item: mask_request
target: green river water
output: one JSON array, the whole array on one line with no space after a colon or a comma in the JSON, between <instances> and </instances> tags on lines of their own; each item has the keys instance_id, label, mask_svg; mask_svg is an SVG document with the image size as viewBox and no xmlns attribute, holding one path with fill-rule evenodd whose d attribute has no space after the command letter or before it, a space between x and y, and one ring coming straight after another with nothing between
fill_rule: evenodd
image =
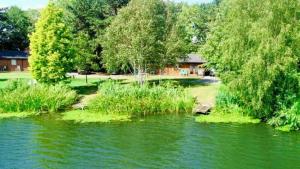
<instances>
[{"instance_id":1,"label":"green river water","mask_svg":"<svg viewBox=\"0 0 300 169\"><path fill-rule=\"evenodd\" d=\"M272 128L264 124L241 125L233 124L202 124L196 123L192 117L153 117L140 121L118 123L102 124L80 124L55 120L51 117L46 116L37 118L0 120L0 169L33 169L37 168L70 169L82 168L84 169L97 168L136 169L134 168L173 169L261 169L295 169L300 168L300 133L295 132L287 133L276 131Z\"/></svg>"}]
</instances>

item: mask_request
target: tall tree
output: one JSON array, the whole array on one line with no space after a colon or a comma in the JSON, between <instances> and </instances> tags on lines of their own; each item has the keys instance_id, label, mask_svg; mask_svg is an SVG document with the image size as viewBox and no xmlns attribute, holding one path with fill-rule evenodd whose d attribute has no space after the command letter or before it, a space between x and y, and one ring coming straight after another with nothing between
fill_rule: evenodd
<instances>
[{"instance_id":1,"label":"tall tree","mask_svg":"<svg viewBox=\"0 0 300 169\"><path fill-rule=\"evenodd\" d=\"M8 44L10 39L9 39L11 32L11 27L8 21L8 18L6 12L7 9L1 8L0 11L0 51L2 48L2 50L7 48Z\"/></svg>"},{"instance_id":2,"label":"tall tree","mask_svg":"<svg viewBox=\"0 0 300 169\"><path fill-rule=\"evenodd\" d=\"M66 73L72 70L75 57L75 52L74 47L72 42L74 37L72 36L71 29L67 23L65 23L63 10L51 3L41 12L41 16L36 25L36 29L34 33L30 36L30 42L31 56L29 57L30 67L31 72L34 78L40 82L47 83L55 83L66 79Z\"/></svg>"},{"instance_id":3,"label":"tall tree","mask_svg":"<svg viewBox=\"0 0 300 169\"><path fill-rule=\"evenodd\" d=\"M23 50L28 47L29 43L28 34L30 32L29 27L32 25L29 19L24 11L17 7L13 6L14 7L11 7L6 10L2 10L0 16L1 18L0 23L1 21L0 28L1 29L0 36L1 39L0 44L0 48L8 50Z\"/></svg>"},{"instance_id":4,"label":"tall tree","mask_svg":"<svg viewBox=\"0 0 300 169\"><path fill-rule=\"evenodd\" d=\"M188 53L195 52L198 50L199 46L204 44L206 39L207 34L209 30L208 26L214 17L215 13L214 12L216 5L212 3L208 3L210 4L195 5L191 5L191 6L186 4L182 6L182 8L177 20L176 24L176 28L178 33L179 38L183 40L186 50Z\"/></svg>"},{"instance_id":5,"label":"tall tree","mask_svg":"<svg viewBox=\"0 0 300 169\"><path fill-rule=\"evenodd\" d=\"M230 93L238 98L238 105L255 117L264 118L268 118L283 110L291 108L298 101L299 106L300 90L299 62L300 56L300 25L299 19L300 1L284 0L267 0L263 1L257 0L246 1L242 0L225 0L221 2L221 8L216 21L213 25L211 34L208 36L208 40L201 50L203 54L209 60L212 67L216 68L224 84L230 89Z\"/></svg>"},{"instance_id":6,"label":"tall tree","mask_svg":"<svg viewBox=\"0 0 300 169\"><path fill-rule=\"evenodd\" d=\"M30 27L27 29L29 29L29 33L32 33L33 32L35 27L34 27L36 22L37 22L40 16L40 10L34 9L30 9L26 11L25 11L27 16L29 19L30 23Z\"/></svg>"},{"instance_id":7,"label":"tall tree","mask_svg":"<svg viewBox=\"0 0 300 169\"><path fill-rule=\"evenodd\" d=\"M108 3L110 10L111 8L112 14L116 16L118 14L118 10L124 6L126 6L129 2L131 0L106 0L107 4Z\"/></svg>"},{"instance_id":8,"label":"tall tree","mask_svg":"<svg viewBox=\"0 0 300 169\"><path fill-rule=\"evenodd\" d=\"M77 69L87 72L91 70L97 71L103 68L102 63L102 49L103 51L102 43L103 37L105 30L110 23L111 17L116 15L119 8L128 3L128 0L69 0L65 1L58 1L57 3L63 7L68 14L66 18L67 22L71 24L73 28L73 32L76 36L75 41L78 45L76 45L79 51L86 51L84 52L78 52L77 59L78 62L76 64Z\"/></svg>"},{"instance_id":9,"label":"tall tree","mask_svg":"<svg viewBox=\"0 0 300 169\"><path fill-rule=\"evenodd\" d=\"M170 61L169 63L173 63L178 57L182 56L182 53L177 53L177 55L167 55L167 40L172 31L172 25L170 25L174 19L173 17L174 11L169 13L165 2L161 0L151 0L147 1L139 0L132 0L127 7L121 9L116 17L108 29L105 36L104 47L104 62L107 69L114 72L118 67L124 70L131 68L136 72L142 73L143 72L151 72L163 67ZM170 44L175 41L169 40Z\"/></svg>"}]
</instances>

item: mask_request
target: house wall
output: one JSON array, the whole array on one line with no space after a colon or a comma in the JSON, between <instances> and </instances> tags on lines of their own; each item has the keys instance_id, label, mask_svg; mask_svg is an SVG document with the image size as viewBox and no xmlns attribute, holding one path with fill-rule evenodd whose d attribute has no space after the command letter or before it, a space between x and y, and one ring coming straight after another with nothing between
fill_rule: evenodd
<instances>
[{"instance_id":1,"label":"house wall","mask_svg":"<svg viewBox=\"0 0 300 169\"><path fill-rule=\"evenodd\" d=\"M15 59L16 61L16 65L12 65L12 61L10 61L14 59L0 59L0 70L4 67L2 66L6 66L6 71L26 71L28 70L29 64L27 59ZM18 68L19 65L20 70Z\"/></svg>"},{"instance_id":2,"label":"house wall","mask_svg":"<svg viewBox=\"0 0 300 169\"><path fill-rule=\"evenodd\" d=\"M169 66L164 69L163 70L163 71L158 72L164 75L169 75L176 76L180 75L180 70L184 69L185 70L190 74L188 75L195 75L196 77L197 73L197 70L196 72L197 67L201 65L202 64L183 63L185 64L181 64L177 67L173 66ZM191 70L191 66L194 67L196 68Z\"/></svg>"}]
</instances>

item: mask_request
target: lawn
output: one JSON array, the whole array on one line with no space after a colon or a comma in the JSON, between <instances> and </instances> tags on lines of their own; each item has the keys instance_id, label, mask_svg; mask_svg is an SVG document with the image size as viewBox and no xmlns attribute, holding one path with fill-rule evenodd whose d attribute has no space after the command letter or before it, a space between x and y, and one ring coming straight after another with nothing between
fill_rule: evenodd
<instances>
[{"instance_id":1,"label":"lawn","mask_svg":"<svg viewBox=\"0 0 300 169\"><path fill-rule=\"evenodd\" d=\"M102 83L108 79L118 80L125 84L134 82L136 78L134 76L124 75L113 75L109 76L101 75L88 75L88 83L85 82L85 76L80 75L69 79L69 86L79 94L80 100L78 104L74 105L75 110L65 114L63 118L65 120L71 119L75 117L83 117L84 111L80 111L76 109L86 106L89 101L95 97L98 90L98 86ZM192 77L170 76L161 76L155 75L147 77L148 82L151 83L156 84L163 81L171 81L175 84L184 87L193 97L197 97L197 100L204 104L214 105L216 95L219 87L219 83L215 83L208 79L203 79L199 77ZM32 79L31 75L27 72L12 72L10 73L0 73L0 88L4 88L10 80L19 79ZM86 120L90 122L97 121L97 119L94 119L91 115L90 119L86 119L80 120L81 122ZM105 119L105 121L109 121L110 118L119 120L115 117L98 117L101 119ZM120 119L124 120L128 119L127 117L123 117Z\"/></svg>"},{"instance_id":2,"label":"lawn","mask_svg":"<svg viewBox=\"0 0 300 169\"><path fill-rule=\"evenodd\" d=\"M199 77L193 77L171 76L164 76L154 75L147 78L150 83L157 83L160 81L164 81L168 80L175 81L180 85L188 89L188 90L194 97L198 97L199 101L205 103L209 104L213 104L220 84L213 84L208 80L203 80ZM70 86L74 89L81 95L88 95L92 94L96 92L100 83L109 78L122 81L125 83L129 83L135 80L135 76L123 75L114 75L110 76L98 75L88 75L88 83L85 82L85 76L80 75L70 79ZM0 88L5 87L9 80L20 79L32 79L30 73L26 72L10 72L8 73L0 73Z\"/></svg>"}]
</instances>

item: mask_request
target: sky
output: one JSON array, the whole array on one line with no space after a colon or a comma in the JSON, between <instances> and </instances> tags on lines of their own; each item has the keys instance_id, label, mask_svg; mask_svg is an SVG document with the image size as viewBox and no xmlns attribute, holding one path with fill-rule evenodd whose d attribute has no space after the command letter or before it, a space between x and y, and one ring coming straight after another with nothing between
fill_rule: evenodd
<instances>
[{"instance_id":1,"label":"sky","mask_svg":"<svg viewBox=\"0 0 300 169\"><path fill-rule=\"evenodd\" d=\"M48 0L0 0L0 8L3 7L5 7L15 5L22 8L22 9L26 9L25 10L30 8L32 9L36 9L44 7L47 4ZM180 1L191 3L205 3L213 1L211 0L172 0L176 2L182 2Z\"/></svg>"}]
</instances>

